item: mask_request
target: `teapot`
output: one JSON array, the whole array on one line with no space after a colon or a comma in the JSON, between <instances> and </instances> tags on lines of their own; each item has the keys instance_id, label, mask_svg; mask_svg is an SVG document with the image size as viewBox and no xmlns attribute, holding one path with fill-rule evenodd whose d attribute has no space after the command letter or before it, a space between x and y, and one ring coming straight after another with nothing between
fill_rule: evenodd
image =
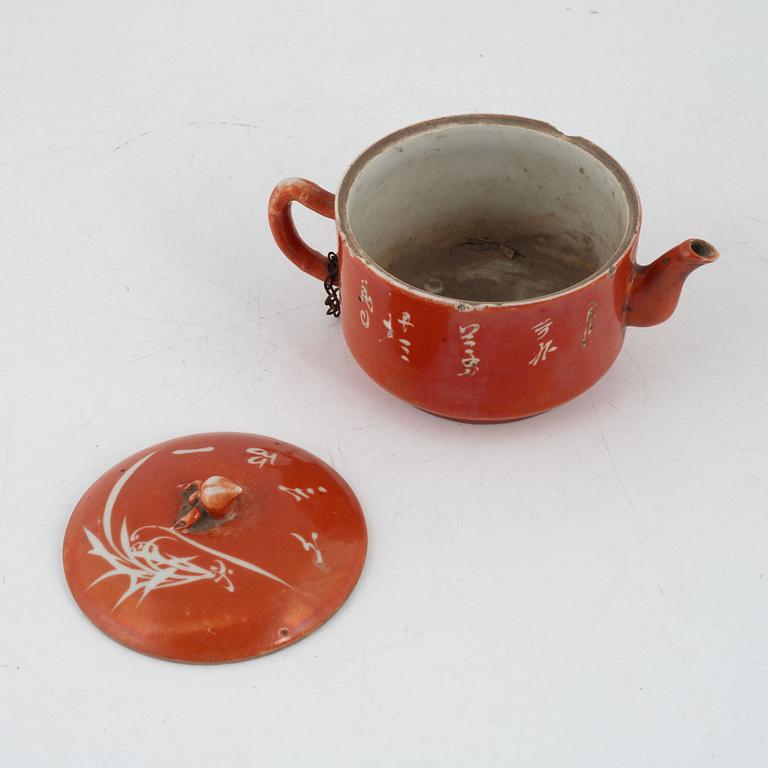
<instances>
[{"instance_id":1,"label":"teapot","mask_svg":"<svg viewBox=\"0 0 768 768\"><path fill-rule=\"evenodd\" d=\"M346 342L357 363L375 382L399 398L435 415L475 423L508 421L539 414L580 395L603 376L619 354L627 326L651 326L665 321L675 310L684 280L697 268L718 259L717 249L702 239L687 239L644 267L635 262L642 215L638 194L627 173L608 153L586 139L566 135L545 122L506 115L472 114L433 119L396 131L367 148L348 168L335 195L306 179L292 178L279 182L269 198L269 224L278 247L303 271L325 282L332 301L339 294L341 323ZM297 233L290 212L295 201L337 222L338 251L327 256L308 246Z\"/></svg>"}]
</instances>

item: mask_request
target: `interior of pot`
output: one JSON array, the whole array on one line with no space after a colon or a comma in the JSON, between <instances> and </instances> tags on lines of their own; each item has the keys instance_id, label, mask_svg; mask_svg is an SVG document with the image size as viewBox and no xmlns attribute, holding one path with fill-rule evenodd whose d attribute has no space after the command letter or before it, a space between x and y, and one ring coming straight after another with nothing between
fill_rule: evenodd
<instances>
[{"instance_id":1,"label":"interior of pot","mask_svg":"<svg viewBox=\"0 0 768 768\"><path fill-rule=\"evenodd\" d=\"M466 301L501 302L524 300L556 293L577 284L605 267L624 249L638 212L630 182L619 166L595 146L565 137L544 124L512 118L507 122L478 116L475 121L443 119L401 131L379 142L358 159L344 178L339 196L341 226L368 258L406 284L433 294Z\"/></svg>"}]
</instances>

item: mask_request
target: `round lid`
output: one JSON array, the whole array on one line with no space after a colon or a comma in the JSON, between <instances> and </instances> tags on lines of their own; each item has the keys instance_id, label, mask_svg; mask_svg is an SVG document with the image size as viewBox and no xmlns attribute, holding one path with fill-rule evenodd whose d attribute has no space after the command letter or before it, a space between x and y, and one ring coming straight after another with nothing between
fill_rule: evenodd
<instances>
[{"instance_id":1,"label":"round lid","mask_svg":"<svg viewBox=\"0 0 768 768\"><path fill-rule=\"evenodd\" d=\"M358 581L366 555L367 535L361 508L350 487L331 467L302 449L268 437L238 433L209 433L174 439L136 453L101 476L82 497L70 518L63 544L64 571L73 596L88 618L109 636L135 650L166 659L190 662L225 662L259 656L291 644L319 627L341 606Z\"/></svg>"}]
</instances>

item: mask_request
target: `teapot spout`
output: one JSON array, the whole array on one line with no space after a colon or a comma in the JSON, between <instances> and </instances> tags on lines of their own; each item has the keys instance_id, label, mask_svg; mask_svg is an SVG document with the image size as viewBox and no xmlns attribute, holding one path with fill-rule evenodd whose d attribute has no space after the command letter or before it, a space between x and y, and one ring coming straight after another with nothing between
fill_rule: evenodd
<instances>
[{"instance_id":1,"label":"teapot spout","mask_svg":"<svg viewBox=\"0 0 768 768\"><path fill-rule=\"evenodd\" d=\"M705 241L698 239L688 239L665 253L648 266L635 265L625 309L625 323L631 326L649 326L659 324L670 317L677 305L683 284L688 275L700 266L713 262L720 256L717 249Z\"/></svg>"}]
</instances>

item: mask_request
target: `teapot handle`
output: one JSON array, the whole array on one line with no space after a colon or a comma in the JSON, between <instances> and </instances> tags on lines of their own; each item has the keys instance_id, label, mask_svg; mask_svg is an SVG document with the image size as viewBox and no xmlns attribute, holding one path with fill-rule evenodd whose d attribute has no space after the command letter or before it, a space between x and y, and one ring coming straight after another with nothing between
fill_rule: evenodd
<instances>
[{"instance_id":1,"label":"teapot handle","mask_svg":"<svg viewBox=\"0 0 768 768\"><path fill-rule=\"evenodd\" d=\"M296 230L291 213L292 202L297 202L314 211L331 219L335 218L335 196L311 181L301 178L288 178L278 183L270 196L268 214L270 228L277 245L290 260L303 271L321 280L325 280L328 276L327 257L306 244Z\"/></svg>"}]
</instances>

